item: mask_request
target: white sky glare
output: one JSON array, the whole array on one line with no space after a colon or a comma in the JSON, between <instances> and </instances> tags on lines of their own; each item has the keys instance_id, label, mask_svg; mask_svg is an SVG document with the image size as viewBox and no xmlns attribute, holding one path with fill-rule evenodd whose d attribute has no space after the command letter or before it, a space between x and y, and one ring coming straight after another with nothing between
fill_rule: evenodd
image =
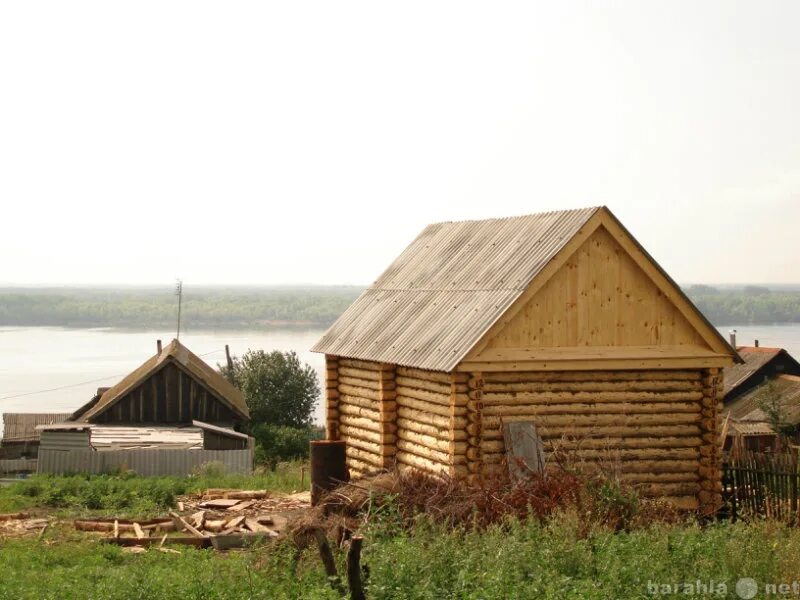
<instances>
[{"instance_id":1,"label":"white sky glare","mask_svg":"<svg viewBox=\"0 0 800 600\"><path fill-rule=\"evenodd\" d=\"M0 283L171 283L177 275L192 283L370 283L427 222L492 217L602 204L607 205L678 282L800 282L800 3L796 2L438 2L5 2L0 4Z\"/></svg>"}]
</instances>

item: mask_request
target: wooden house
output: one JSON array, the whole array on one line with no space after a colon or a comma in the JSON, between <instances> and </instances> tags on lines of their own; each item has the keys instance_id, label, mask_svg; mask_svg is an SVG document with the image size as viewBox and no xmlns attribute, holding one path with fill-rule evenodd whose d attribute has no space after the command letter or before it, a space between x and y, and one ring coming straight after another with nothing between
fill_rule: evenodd
<instances>
[{"instance_id":1,"label":"wooden house","mask_svg":"<svg viewBox=\"0 0 800 600\"><path fill-rule=\"evenodd\" d=\"M111 388L101 388L96 396L72 415L72 420L98 424L191 424L194 420L219 425L229 426L249 420L248 408L240 391L231 384L218 372L176 340L174 340Z\"/></svg>"},{"instance_id":2,"label":"wooden house","mask_svg":"<svg viewBox=\"0 0 800 600\"><path fill-rule=\"evenodd\" d=\"M781 348L757 346L738 346L737 350L743 362L730 366L724 370L724 379L723 400L725 405L732 403L739 397L759 386L766 381L782 375L789 375L800 376L800 363L785 350Z\"/></svg>"},{"instance_id":3,"label":"wooden house","mask_svg":"<svg viewBox=\"0 0 800 600\"><path fill-rule=\"evenodd\" d=\"M174 340L111 388L101 388L91 401L72 414L68 422L39 426L41 438L37 471L51 473L88 472L97 473L129 468L143 475L185 475L207 462L221 462L229 471L248 472L252 469L254 445L251 437L233 430L232 426L249 419L248 409L241 392L178 341Z\"/></svg>"},{"instance_id":4,"label":"wooden house","mask_svg":"<svg viewBox=\"0 0 800 600\"><path fill-rule=\"evenodd\" d=\"M70 413L3 413L3 422L4 426L2 440L0 440L0 459L36 458L40 441L40 433L36 426L63 422L70 418Z\"/></svg>"},{"instance_id":5,"label":"wooden house","mask_svg":"<svg viewBox=\"0 0 800 600\"><path fill-rule=\"evenodd\" d=\"M503 423L514 421L532 421L549 452L558 443L589 463L614 461L624 479L640 485L644 494L666 496L682 507L711 509L720 501L719 412L721 369L738 360L736 353L609 210L602 207L490 220L439 223L428 226L343 314L312 349L327 356L327 437L345 440L348 466L354 474L395 466L473 477L497 468L504 459Z\"/></svg>"}]
</instances>

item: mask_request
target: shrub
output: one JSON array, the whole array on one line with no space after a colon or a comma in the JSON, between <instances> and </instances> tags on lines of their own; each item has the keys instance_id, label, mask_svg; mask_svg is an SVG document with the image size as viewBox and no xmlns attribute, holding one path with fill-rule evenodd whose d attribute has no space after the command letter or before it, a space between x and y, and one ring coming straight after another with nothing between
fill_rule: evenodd
<instances>
[{"instance_id":1,"label":"shrub","mask_svg":"<svg viewBox=\"0 0 800 600\"><path fill-rule=\"evenodd\" d=\"M305 428L298 428L272 425L268 424L259 424L254 427L252 434L256 440L256 448L255 459L256 463L266 465L273 469L278 461L287 461L307 458L309 453L309 441L321 439L325 436L322 429L313 427Z\"/></svg>"}]
</instances>

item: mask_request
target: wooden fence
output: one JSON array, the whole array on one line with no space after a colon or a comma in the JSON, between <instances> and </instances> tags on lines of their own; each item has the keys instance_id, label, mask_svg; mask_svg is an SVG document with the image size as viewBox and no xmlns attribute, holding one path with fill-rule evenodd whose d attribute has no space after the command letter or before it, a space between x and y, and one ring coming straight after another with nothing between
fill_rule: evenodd
<instances>
[{"instance_id":1,"label":"wooden fence","mask_svg":"<svg viewBox=\"0 0 800 600\"><path fill-rule=\"evenodd\" d=\"M744 452L728 459L723 468L723 495L729 515L733 520L774 519L794 525L800 524L800 515L798 511L798 487L800 475L798 456L796 452L774 453L764 453Z\"/></svg>"},{"instance_id":2,"label":"wooden fence","mask_svg":"<svg viewBox=\"0 0 800 600\"><path fill-rule=\"evenodd\" d=\"M235 450L210 450L148 449L103 451L87 450L53 450L40 448L38 456L38 472L58 474L81 473L106 473L122 470L131 470L140 475L147 476L172 475L179 476L190 474L201 465L213 462L223 463L227 472L247 474L252 473L253 459L253 449Z\"/></svg>"}]
</instances>

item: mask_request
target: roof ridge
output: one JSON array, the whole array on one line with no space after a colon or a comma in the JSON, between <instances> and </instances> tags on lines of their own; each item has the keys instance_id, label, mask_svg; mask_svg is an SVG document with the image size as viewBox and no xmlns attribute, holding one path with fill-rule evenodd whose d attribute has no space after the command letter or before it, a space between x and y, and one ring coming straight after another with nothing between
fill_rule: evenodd
<instances>
[{"instance_id":1,"label":"roof ridge","mask_svg":"<svg viewBox=\"0 0 800 600\"><path fill-rule=\"evenodd\" d=\"M534 213L528 213L517 215L511 215L503 217L495 217L472 219L466 219L443 221L438 221L428 224L427 227L438 225L443 225L469 223L481 223L507 221L519 219L532 218L534 217L539 218L546 216L575 212L590 211L594 212L607 207L604 205L594 205L592 206L578 207L574 208L545 211Z\"/></svg>"}]
</instances>

